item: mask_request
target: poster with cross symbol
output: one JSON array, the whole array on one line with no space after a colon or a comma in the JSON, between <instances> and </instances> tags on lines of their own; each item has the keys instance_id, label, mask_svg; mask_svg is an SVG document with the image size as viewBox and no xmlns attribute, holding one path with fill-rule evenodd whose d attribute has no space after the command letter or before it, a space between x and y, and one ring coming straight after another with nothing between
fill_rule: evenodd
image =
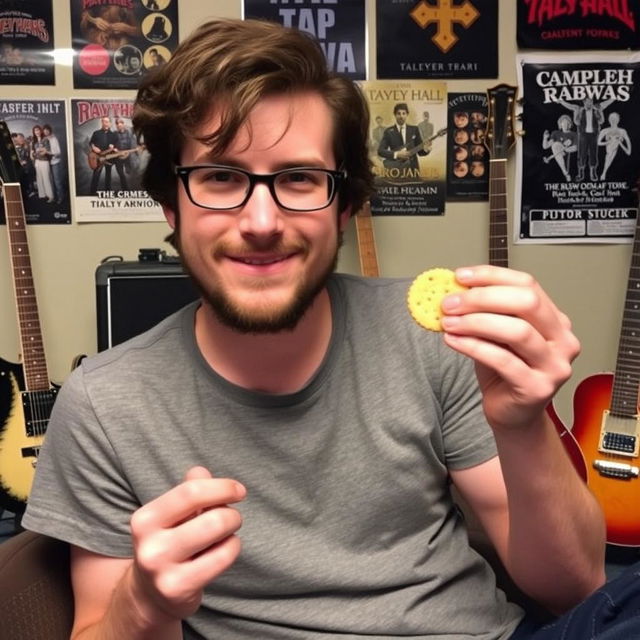
<instances>
[{"instance_id":1,"label":"poster with cross symbol","mask_svg":"<svg viewBox=\"0 0 640 640\"><path fill-rule=\"evenodd\" d=\"M377 78L382 79L471 78L498 78L498 1L493 0L377 0Z\"/></svg>"}]
</instances>

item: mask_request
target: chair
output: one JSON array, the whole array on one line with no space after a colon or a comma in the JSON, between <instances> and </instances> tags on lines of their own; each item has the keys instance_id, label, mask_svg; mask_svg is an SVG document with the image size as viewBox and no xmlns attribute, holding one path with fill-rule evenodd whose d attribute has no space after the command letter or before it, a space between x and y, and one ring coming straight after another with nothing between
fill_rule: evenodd
<instances>
[{"instance_id":1,"label":"chair","mask_svg":"<svg viewBox=\"0 0 640 640\"><path fill-rule=\"evenodd\" d=\"M73 596L70 582L69 565L69 548L66 543L28 531L22 531L0 544L0 640L68 640L73 622Z\"/></svg>"}]
</instances>

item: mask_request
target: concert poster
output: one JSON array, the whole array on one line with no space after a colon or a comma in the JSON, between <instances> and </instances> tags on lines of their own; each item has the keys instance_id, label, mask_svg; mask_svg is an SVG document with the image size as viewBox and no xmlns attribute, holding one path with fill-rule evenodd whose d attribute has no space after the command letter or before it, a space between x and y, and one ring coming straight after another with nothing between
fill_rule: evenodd
<instances>
[{"instance_id":1,"label":"concert poster","mask_svg":"<svg viewBox=\"0 0 640 640\"><path fill-rule=\"evenodd\" d=\"M637 194L632 190L640 172L640 95L637 88L640 70L640 53L602 53L596 54L543 54L518 56L518 78L523 101L522 122L524 134L518 141L516 198L515 243L631 243L638 211Z\"/></svg>"},{"instance_id":2,"label":"concert poster","mask_svg":"<svg viewBox=\"0 0 640 640\"><path fill-rule=\"evenodd\" d=\"M53 20L52 0L3 0L0 7L0 84L31 85L55 85L55 78Z\"/></svg>"},{"instance_id":3,"label":"concert poster","mask_svg":"<svg viewBox=\"0 0 640 640\"><path fill-rule=\"evenodd\" d=\"M317 0L296 0L295 4L288 0L243 0L243 18L259 18L272 20L308 33L318 40L325 54L330 70L345 75L354 80L362 80L366 79L365 12L365 0L335 0L331 2L318 3Z\"/></svg>"},{"instance_id":4,"label":"concert poster","mask_svg":"<svg viewBox=\"0 0 640 640\"><path fill-rule=\"evenodd\" d=\"M136 139L131 122L134 100L124 99L72 99L70 108L73 136L73 148L75 191L75 214L78 222L139 222L165 220L160 205L148 195L141 185L142 174L148 161L148 155L142 142Z\"/></svg>"},{"instance_id":5,"label":"concert poster","mask_svg":"<svg viewBox=\"0 0 640 640\"><path fill-rule=\"evenodd\" d=\"M375 192L370 201L372 215L399 216L431 216L444 214L446 188L447 126L447 92L446 83L439 81L369 81L360 84L368 102L371 115L371 124L369 146L375 180Z\"/></svg>"},{"instance_id":6,"label":"concert poster","mask_svg":"<svg viewBox=\"0 0 640 640\"><path fill-rule=\"evenodd\" d=\"M447 200L488 201L489 179L489 154L484 142L485 131L487 123L488 107L487 97L486 93L448 93L448 111L447 196Z\"/></svg>"},{"instance_id":7,"label":"concert poster","mask_svg":"<svg viewBox=\"0 0 640 640\"><path fill-rule=\"evenodd\" d=\"M590 50L640 49L640 0L620 0L613 2L555 2L547 0L517 0L517 44L522 49Z\"/></svg>"},{"instance_id":8,"label":"concert poster","mask_svg":"<svg viewBox=\"0 0 640 640\"><path fill-rule=\"evenodd\" d=\"M0 100L0 119L7 123L22 169L20 173L20 181L25 213L26 224L70 224L71 214L69 190L68 155L66 116L66 106L64 100L19 100ZM5 224L4 206L0 206L0 223Z\"/></svg>"},{"instance_id":9,"label":"concert poster","mask_svg":"<svg viewBox=\"0 0 640 640\"><path fill-rule=\"evenodd\" d=\"M73 56L73 78L74 88L87 89L136 89L140 77L149 71L166 63L170 58L178 43L178 0L70 0Z\"/></svg>"},{"instance_id":10,"label":"concert poster","mask_svg":"<svg viewBox=\"0 0 640 640\"><path fill-rule=\"evenodd\" d=\"M377 0L376 7L377 77L381 79L470 78L498 78L498 0L456 0L432 3L425 0Z\"/></svg>"}]
</instances>

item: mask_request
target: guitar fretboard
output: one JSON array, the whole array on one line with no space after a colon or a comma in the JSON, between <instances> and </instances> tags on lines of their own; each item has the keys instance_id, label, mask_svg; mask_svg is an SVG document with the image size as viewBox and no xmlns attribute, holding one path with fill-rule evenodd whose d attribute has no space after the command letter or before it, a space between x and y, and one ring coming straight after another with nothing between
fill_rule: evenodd
<instances>
[{"instance_id":1,"label":"guitar fretboard","mask_svg":"<svg viewBox=\"0 0 640 640\"><path fill-rule=\"evenodd\" d=\"M507 232L507 194L506 159L490 159L489 195L490 215L489 242L489 264L504 267L509 267Z\"/></svg>"},{"instance_id":2,"label":"guitar fretboard","mask_svg":"<svg viewBox=\"0 0 640 640\"><path fill-rule=\"evenodd\" d=\"M361 270L362 275L368 277L379 277L379 271L371 211L369 201L363 207L356 215L356 229Z\"/></svg>"},{"instance_id":3,"label":"guitar fretboard","mask_svg":"<svg viewBox=\"0 0 640 640\"><path fill-rule=\"evenodd\" d=\"M20 185L16 183L5 183L3 187L6 219L17 307L17 311L26 391L46 390L50 387L35 291L26 232L26 225Z\"/></svg>"},{"instance_id":4,"label":"guitar fretboard","mask_svg":"<svg viewBox=\"0 0 640 640\"><path fill-rule=\"evenodd\" d=\"M640 222L637 219L627 289L625 300L620 338L613 385L610 411L612 415L629 417L637 415L638 393L640 386Z\"/></svg>"}]
</instances>

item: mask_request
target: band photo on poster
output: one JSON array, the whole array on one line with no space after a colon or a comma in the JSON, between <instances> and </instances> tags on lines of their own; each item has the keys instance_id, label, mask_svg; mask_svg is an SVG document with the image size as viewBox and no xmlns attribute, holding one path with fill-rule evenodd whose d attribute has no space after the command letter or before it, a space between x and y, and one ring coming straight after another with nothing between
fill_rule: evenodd
<instances>
[{"instance_id":1,"label":"band photo on poster","mask_svg":"<svg viewBox=\"0 0 640 640\"><path fill-rule=\"evenodd\" d=\"M92 222L155 221L164 219L160 206L155 202L141 186L141 178L148 159L143 141L137 140L132 130L131 119L133 112L133 100L119 99L107 100L71 99L71 116L73 135L75 198L76 218L78 222Z\"/></svg>"},{"instance_id":2,"label":"band photo on poster","mask_svg":"<svg viewBox=\"0 0 640 640\"><path fill-rule=\"evenodd\" d=\"M0 120L6 121L21 167L20 178L21 190L25 212L26 224L69 224L71 220L71 209L69 191L69 171L66 118L66 106L64 100L21 100L0 100ZM0 218L4 224L4 211L1 206Z\"/></svg>"},{"instance_id":3,"label":"band photo on poster","mask_svg":"<svg viewBox=\"0 0 640 640\"><path fill-rule=\"evenodd\" d=\"M640 171L640 96L635 86L640 68L640 54L603 53L599 54L521 55L518 59L518 70L523 106L522 118L525 134L519 142L516 206L515 242L573 243L584 242L631 242L638 210L637 194L634 190Z\"/></svg>"},{"instance_id":4,"label":"band photo on poster","mask_svg":"<svg viewBox=\"0 0 640 640\"><path fill-rule=\"evenodd\" d=\"M102 0L95 2L84 0L70 0L73 52L73 80L75 88L118 89L136 89L139 78L150 70L167 62L178 43L178 0Z\"/></svg>"},{"instance_id":5,"label":"band photo on poster","mask_svg":"<svg viewBox=\"0 0 640 640\"><path fill-rule=\"evenodd\" d=\"M375 192L371 198L371 214L376 215L444 215L446 184L446 142L447 126L446 84L438 81L393 82L389 81L371 81L360 83L371 111L370 152L375 180Z\"/></svg>"}]
</instances>

